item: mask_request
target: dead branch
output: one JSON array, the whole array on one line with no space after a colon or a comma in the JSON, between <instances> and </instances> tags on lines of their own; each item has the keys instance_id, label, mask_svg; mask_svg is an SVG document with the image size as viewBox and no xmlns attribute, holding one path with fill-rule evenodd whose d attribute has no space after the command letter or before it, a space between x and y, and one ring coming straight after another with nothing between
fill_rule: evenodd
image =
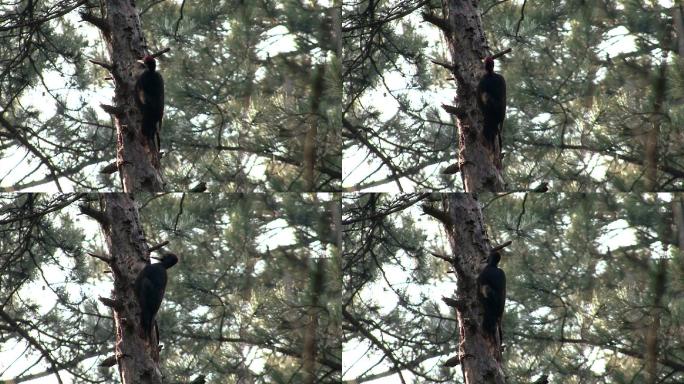
<instances>
[{"instance_id":1,"label":"dead branch","mask_svg":"<svg viewBox=\"0 0 684 384\"><path fill-rule=\"evenodd\" d=\"M105 19L96 16L88 12L82 11L80 14L82 20L88 22L92 24L99 29L106 36L110 36L111 32L108 24Z\"/></svg>"},{"instance_id":2,"label":"dead branch","mask_svg":"<svg viewBox=\"0 0 684 384\"><path fill-rule=\"evenodd\" d=\"M431 255L450 263L454 262L454 259L449 257L435 252L431 252Z\"/></svg>"},{"instance_id":3,"label":"dead branch","mask_svg":"<svg viewBox=\"0 0 684 384\"><path fill-rule=\"evenodd\" d=\"M508 53L512 52L512 49L510 48L505 49L507 50L502 51L491 56L492 58L496 60L497 59L500 57L501 57Z\"/></svg>"},{"instance_id":4,"label":"dead branch","mask_svg":"<svg viewBox=\"0 0 684 384\"><path fill-rule=\"evenodd\" d=\"M431 62L437 65L441 66L445 68L451 72L453 72L456 70L456 66L453 65L448 63L435 60L431 60Z\"/></svg>"},{"instance_id":5,"label":"dead branch","mask_svg":"<svg viewBox=\"0 0 684 384\"><path fill-rule=\"evenodd\" d=\"M101 169L100 172L102 174L112 174L118 171L117 162L115 161L110 163Z\"/></svg>"},{"instance_id":6,"label":"dead branch","mask_svg":"<svg viewBox=\"0 0 684 384\"><path fill-rule=\"evenodd\" d=\"M103 360L97 366L109 368L117 364L116 355L111 355Z\"/></svg>"},{"instance_id":7,"label":"dead branch","mask_svg":"<svg viewBox=\"0 0 684 384\"><path fill-rule=\"evenodd\" d=\"M427 204L422 205L423 212L437 219L445 225L445 226L450 227L453 225L451 218L447 213Z\"/></svg>"},{"instance_id":8,"label":"dead branch","mask_svg":"<svg viewBox=\"0 0 684 384\"><path fill-rule=\"evenodd\" d=\"M105 104L100 104L100 107L106 112L117 117L123 115L124 112L122 108L117 106L113 106Z\"/></svg>"},{"instance_id":9,"label":"dead branch","mask_svg":"<svg viewBox=\"0 0 684 384\"><path fill-rule=\"evenodd\" d=\"M110 224L109 219L104 213L89 206L84 204L85 205L79 205L79 209L81 213L86 215L94 219L103 226L108 227Z\"/></svg>"},{"instance_id":10,"label":"dead branch","mask_svg":"<svg viewBox=\"0 0 684 384\"><path fill-rule=\"evenodd\" d=\"M151 254L151 253L160 249L169 244L169 241L167 240L153 246L148 249L148 253Z\"/></svg>"},{"instance_id":11,"label":"dead branch","mask_svg":"<svg viewBox=\"0 0 684 384\"><path fill-rule=\"evenodd\" d=\"M464 302L460 300L446 297L441 297L442 301L447 305L458 309L461 310L464 308Z\"/></svg>"},{"instance_id":12,"label":"dead branch","mask_svg":"<svg viewBox=\"0 0 684 384\"><path fill-rule=\"evenodd\" d=\"M453 163L442 170L442 174L454 174L459 172L460 170L460 164L458 163Z\"/></svg>"},{"instance_id":13,"label":"dead branch","mask_svg":"<svg viewBox=\"0 0 684 384\"><path fill-rule=\"evenodd\" d=\"M156 58L170 51L170 47L167 47L163 49L150 55L151 56L154 58Z\"/></svg>"},{"instance_id":14,"label":"dead branch","mask_svg":"<svg viewBox=\"0 0 684 384\"><path fill-rule=\"evenodd\" d=\"M443 365L445 367L454 367L459 365L460 363L460 357L457 355L448 359Z\"/></svg>"},{"instance_id":15,"label":"dead branch","mask_svg":"<svg viewBox=\"0 0 684 384\"><path fill-rule=\"evenodd\" d=\"M110 263L114 260L111 257L100 255L94 253L88 252L87 254L91 256L99 259L109 264Z\"/></svg>"},{"instance_id":16,"label":"dead branch","mask_svg":"<svg viewBox=\"0 0 684 384\"><path fill-rule=\"evenodd\" d=\"M110 307L118 311L122 309L122 303L118 300L102 297L97 298L106 306Z\"/></svg>"},{"instance_id":17,"label":"dead branch","mask_svg":"<svg viewBox=\"0 0 684 384\"><path fill-rule=\"evenodd\" d=\"M462 108L460 108L453 106L445 104L442 104L441 107L448 113L456 116L460 118L464 117L465 114Z\"/></svg>"},{"instance_id":18,"label":"dead branch","mask_svg":"<svg viewBox=\"0 0 684 384\"><path fill-rule=\"evenodd\" d=\"M512 244L512 242L513 241L509 240L505 242L492 248L490 251L490 253L499 251L500 250Z\"/></svg>"},{"instance_id":19,"label":"dead branch","mask_svg":"<svg viewBox=\"0 0 684 384\"><path fill-rule=\"evenodd\" d=\"M89 61L94 64L98 65L106 69L110 72L112 72L114 67L112 66L114 65L103 61L90 59Z\"/></svg>"},{"instance_id":20,"label":"dead branch","mask_svg":"<svg viewBox=\"0 0 684 384\"><path fill-rule=\"evenodd\" d=\"M448 20L435 15L430 13L421 13L423 20L430 23L434 25L444 32L449 37L453 32Z\"/></svg>"}]
</instances>

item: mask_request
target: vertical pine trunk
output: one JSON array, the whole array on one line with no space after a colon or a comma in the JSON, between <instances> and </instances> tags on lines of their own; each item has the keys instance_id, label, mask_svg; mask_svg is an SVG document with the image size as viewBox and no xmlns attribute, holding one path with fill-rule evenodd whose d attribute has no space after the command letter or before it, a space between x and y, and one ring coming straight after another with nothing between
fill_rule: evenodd
<instances>
[{"instance_id":1,"label":"vertical pine trunk","mask_svg":"<svg viewBox=\"0 0 684 384\"><path fill-rule=\"evenodd\" d=\"M658 334L660 330L662 312L663 308L662 302L666 290L668 262L665 258L656 264L653 279L653 307L651 311L651 325L646 329L645 340L645 353L646 357L645 368L647 375L647 384L658 384L658 366L659 344Z\"/></svg>"},{"instance_id":2,"label":"vertical pine trunk","mask_svg":"<svg viewBox=\"0 0 684 384\"><path fill-rule=\"evenodd\" d=\"M117 167L124 192L130 193L142 191L155 192L164 191L158 155L146 145L146 139L141 130L142 116L135 102L134 95L136 77L141 64L136 62L148 53L136 7L134 1L106 0L99 16L88 13L82 13L82 18L98 27L106 43L110 61L107 63L93 62L104 67L109 71L114 82L115 92L112 106L102 105L103 109L113 116L117 133Z\"/></svg>"},{"instance_id":3,"label":"vertical pine trunk","mask_svg":"<svg viewBox=\"0 0 684 384\"><path fill-rule=\"evenodd\" d=\"M466 384L506 384L505 376L502 369L500 340L493 340L486 336L482 328L483 310L479 301L477 278L482 269L491 248L484 224L480 205L475 196L471 194L449 194L442 197L443 211L436 213L434 208L426 212L438 218L444 225L452 252L448 258L457 276L457 285L454 298L447 298L447 304L455 308L459 332L459 340L454 340L454 349L457 354L464 379Z\"/></svg>"},{"instance_id":4,"label":"vertical pine trunk","mask_svg":"<svg viewBox=\"0 0 684 384\"><path fill-rule=\"evenodd\" d=\"M316 141L318 134L318 122L320 117L319 112L320 102L323 94L325 66L320 64L313 79L313 83L311 92L310 101L311 108L309 120L310 124L303 140L303 169L306 191L315 191L315 183L314 168L317 157L316 150Z\"/></svg>"},{"instance_id":5,"label":"vertical pine trunk","mask_svg":"<svg viewBox=\"0 0 684 384\"><path fill-rule=\"evenodd\" d=\"M139 217L137 204L129 194L117 193L100 195L103 218L100 222L109 253L109 264L115 281L110 304L101 299L106 304L113 308L116 338L114 349L122 384L162 384L162 377L159 365L158 340L154 338L148 343L142 337L140 310L134 291L134 283L138 274L146 264L149 257L148 248Z\"/></svg>"},{"instance_id":6,"label":"vertical pine trunk","mask_svg":"<svg viewBox=\"0 0 684 384\"><path fill-rule=\"evenodd\" d=\"M450 67L457 83L457 94L455 100L455 108L449 108L450 112L456 115L459 141L459 164L465 192L494 191L503 191L505 187L501 170L495 165L500 162L498 151L493 151L486 146L483 134L483 117L478 107L476 93L480 77L484 74L483 61L489 50L483 30L478 0L443 0L444 19L431 15L424 15L426 20L440 27L445 37L451 57Z\"/></svg>"},{"instance_id":7,"label":"vertical pine trunk","mask_svg":"<svg viewBox=\"0 0 684 384\"><path fill-rule=\"evenodd\" d=\"M316 332L318 328L319 305L321 293L323 288L324 270L324 263L322 260L314 261L314 265L311 267L310 276L309 308L306 318L307 323L304 330L302 361L304 376L304 384L314 384L316 381L316 360L317 356L316 341Z\"/></svg>"},{"instance_id":8,"label":"vertical pine trunk","mask_svg":"<svg viewBox=\"0 0 684 384\"><path fill-rule=\"evenodd\" d=\"M654 102L650 128L646 135L644 147L644 168L646 184L645 191L656 191L658 187L657 178L658 152L658 141L660 134L660 129L662 118L662 109L665 98L667 75L667 64L666 57L664 57L659 69L658 76L655 80L654 89Z\"/></svg>"}]
</instances>

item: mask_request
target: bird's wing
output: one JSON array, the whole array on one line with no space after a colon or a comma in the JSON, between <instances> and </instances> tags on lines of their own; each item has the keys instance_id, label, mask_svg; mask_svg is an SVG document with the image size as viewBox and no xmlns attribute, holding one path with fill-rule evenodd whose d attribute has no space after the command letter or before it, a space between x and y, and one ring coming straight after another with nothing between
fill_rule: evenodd
<instances>
[{"instance_id":1,"label":"bird's wing","mask_svg":"<svg viewBox=\"0 0 684 384\"><path fill-rule=\"evenodd\" d=\"M144 105L145 103L145 99L142 85L142 81L144 73L144 71L138 78L135 84L135 96L136 100L140 105Z\"/></svg>"},{"instance_id":2,"label":"bird's wing","mask_svg":"<svg viewBox=\"0 0 684 384\"><path fill-rule=\"evenodd\" d=\"M501 77L502 87L502 101L501 110L502 118L505 117L507 100L506 89L506 84L505 80L502 75Z\"/></svg>"},{"instance_id":3,"label":"bird's wing","mask_svg":"<svg viewBox=\"0 0 684 384\"><path fill-rule=\"evenodd\" d=\"M161 75L159 75L160 87L161 95L160 99L161 103L162 114L163 116L164 96L165 92L164 87L164 83L163 79Z\"/></svg>"},{"instance_id":4,"label":"bird's wing","mask_svg":"<svg viewBox=\"0 0 684 384\"><path fill-rule=\"evenodd\" d=\"M484 78L479 81L476 92L477 94L477 102L481 110L483 107L485 103L486 105L487 100L486 99L486 91L485 93L483 89L484 87Z\"/></svg>"}]
</instances>

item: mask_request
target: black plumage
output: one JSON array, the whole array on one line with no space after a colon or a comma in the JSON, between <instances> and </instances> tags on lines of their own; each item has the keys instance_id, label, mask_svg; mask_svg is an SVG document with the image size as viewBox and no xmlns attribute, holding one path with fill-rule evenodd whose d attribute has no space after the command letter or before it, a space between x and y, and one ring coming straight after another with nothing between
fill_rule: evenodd
<instances>
[{"instance_id":1,"label":"black plumage","mask_svg":"<svg viewBox=\"0 0 684 384\"><path fill-rule=\"evenodd\" d=\"M159 152L160 141L159 134L163 117L164 103L164 82L162 77L156 70L156 62L154 58L148 55L142 61L145 66L145 70L141 73L136 82L135 91L136 102L142 114L142 133L147 138L148 144L155 152Z\"/></svg>"},{"instance_id":2,"label":"black plumage","mask_svg":"<svg viewBox=\"0 0 684 384\"><path fill-rule=\"evenodd\" d=\"M494 149L497 136L498 136L500 150L502 145L501 136L501 132L506 110L506 84L503 76L494 72L494 60L490 57L485 58L485 68L486 72L478 84L477 93L478 106L482 112L484 118L483 135L493 150Z\"/></svg>"},{"instance_id":3,"label":"black plumage","mask_svg":"<svg viewBox=\"0 0 684 384\"><path fill-rule=\"evenodd\" d=\"M166 253L159 260L162 262L154 264L149 264L142 269L135 281L135 293L141 308L141 324L145 338L151 339L152 326L154 322L155 316L160 307L165 291L167 280L167 270L175 265L178 261L178 257L171 253Z\"/></svg>"},{"instance_id":4,"label":"black plumage","mask_svg":"<svg viewBox=\"0 0 684 384\"><path fill-rule=\"evenodd\" d=\"M501 257L497 251L490 253L487 265L481 272L478 277L479 297L484 310L482 327L485 332L495 338L498 326L500 339L501 337L501 321L504 311L506 292L506 277L504 271L497 267Z\"/></svg>"}]
</instances>

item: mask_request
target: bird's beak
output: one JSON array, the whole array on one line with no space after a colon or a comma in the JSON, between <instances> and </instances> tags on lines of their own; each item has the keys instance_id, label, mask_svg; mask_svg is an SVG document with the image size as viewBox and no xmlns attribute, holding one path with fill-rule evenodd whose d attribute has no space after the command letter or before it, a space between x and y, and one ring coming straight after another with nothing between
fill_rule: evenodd
<instances>
[{"instance_id":1,"label":"bird's beak","mask_svg":"<svg viewBox=\"0 0 684 384\"><path fill-rule=\"evenodd\" d=\"M161 260L161 257L155 256L151 256L149 257L157 260Z\"/></svg>"},{"instance_id":2,"label":"bird's beak","mask_svg":"<svg viewBox=\"0 0 684 384\"><path fill-rule=\"evenodd\" d=\"M138 63L144 64L144 61L142 60L137 60Z\"/></svg>"}]
</instances>

